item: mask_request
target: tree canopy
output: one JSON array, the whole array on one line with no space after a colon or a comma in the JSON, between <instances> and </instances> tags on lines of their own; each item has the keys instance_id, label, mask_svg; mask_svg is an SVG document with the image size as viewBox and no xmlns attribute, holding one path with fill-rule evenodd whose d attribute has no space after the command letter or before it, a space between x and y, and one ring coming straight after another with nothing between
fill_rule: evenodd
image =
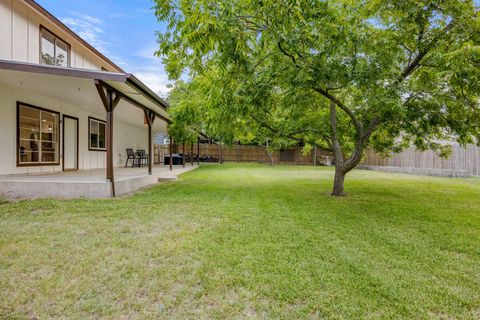
<instances>
[{"instance_id":1,"label":"tree canopy","mask_svg":"<svg viewBox=\"0 0 480 320\"><path fill-rule=\"evenodd\" d=\"M334 0L258 0L156 0L156 14L159 19L168 23L168 32L158 33L159 47L157 54L163 58L169 75L175 79L187 72L192 81L202 82L201 90L210 111L206 123L220 123L224 128L254 135L275 137L284 141L301 141L307 145L318 144L328 146L335 153L336 171L333 194L342 196L344 176L360 162L365 148L369 146L380 152L399 151L412 143L421 150L432 149L444 155L449 151L444 141L457 141L462 144L480 143L479 89L480 67L480 21L477 7L473 1L447 0Z\"/></svg>"}]
</instances>

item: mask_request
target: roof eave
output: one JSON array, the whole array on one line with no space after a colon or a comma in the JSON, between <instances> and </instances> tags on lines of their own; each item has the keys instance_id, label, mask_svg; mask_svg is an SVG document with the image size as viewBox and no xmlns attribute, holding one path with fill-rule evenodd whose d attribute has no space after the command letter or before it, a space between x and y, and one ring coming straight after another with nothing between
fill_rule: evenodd
<instances>
[{"instance_id":1,"label":"roof eave","mask_svg":"<svg viewBox=\"0 0 480 320\"><path fill-rule=\"evenodd\" d=\"M111 81L126 84L136 91L137 91L156 105L165 111L168 109L168 103L163 100L137 78L130 74L103 71L80 69L46 65L36 64L5 60L0 60L0 70L5 70L22 72L42 74L62 76L89 79L102 82ZM169 123L172 121L164 116L156 113L158 116ZM144 107L148 109L145 105Z\"/></svg>"},{"instance_id":2,"label":"roof eave","mask_svg":"<svg viewBox=\"0 0 480 320\"><path fill-rule=\"evenodd\" d=\"M89 79L97 79L107 81L126 82L128 75L124 73L101 71L82 69L67 67L54 66L21 62L0 59L0 69L10 70L15 71L37 73L46 74L75 77Z\"/></svg>"},{"instance_id":3,"label":"roof eave","mask_svg":"<svg viewBox=\"0 0 480 320\"><path fill-rule=\"evenodd\" d=\"M130 86L141 92L148 98L153 102L157 104L160 104L162 108L163 108L166 112L169 106L167 102L161 98L155 93L136 77L132 74L127 74L127 76L126 83Z\"/></svg>"}]
</instances>

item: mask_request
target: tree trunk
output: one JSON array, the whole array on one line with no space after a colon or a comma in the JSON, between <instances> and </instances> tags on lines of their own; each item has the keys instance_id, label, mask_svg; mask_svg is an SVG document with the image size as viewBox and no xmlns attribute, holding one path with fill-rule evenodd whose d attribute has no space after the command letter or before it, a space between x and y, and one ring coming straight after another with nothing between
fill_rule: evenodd
<instances>
[{"instance_id":1,"label":"tree trunk","mask_svg":"<svg viewBox=\"0 0 480 320\"><path fill-rule=\"evenodd\" d=\"M357 145L353 153L350 158L343 162L339 163L336 160L334 183L333 187L332 196L345 196L344 189L344 182L346 174L356 167L360 163L363 153L365 149L365 142L361 142L357 144Z\"/></svg>"},{"instance_id":2,"label":"tree trunk","mask_svg":"<svg viewBox=\"0 0 480 320\"><path fill-rule=\"evenodd\" d=\"M273 166L274 162L273 160L273 156L269 148L269 143L267 138L266 143L266 152L269 159L269 165L272 166Z\"/></svg>"},{"instance_id":3,"label":"tree trunk","mask_svg":"<svg viewBox=\"0 0 480 320\"><path fill-rule=\"evenodd\" d=\"M346 173L343 168L343 166L337 164L335 167L335 174L334 179L333 190L331 195L337 197L344 196L344 182Z\"/></svg>"},{"instance_id":4,"label":"tree trunk","mask_svg":"<svg viewBox=\"0 0 480 320\"><path fill-rule=\"evenodd\" d=\"M272 166L274 165L273 154L269 151L267 149L267 153L269 160L269 165Z\"/></svg>"}]
</instances>

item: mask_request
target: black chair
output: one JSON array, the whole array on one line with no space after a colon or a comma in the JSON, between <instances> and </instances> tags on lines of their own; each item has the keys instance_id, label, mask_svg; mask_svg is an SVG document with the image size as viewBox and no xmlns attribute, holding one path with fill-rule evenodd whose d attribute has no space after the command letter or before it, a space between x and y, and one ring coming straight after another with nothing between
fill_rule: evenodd
<instances>
[{"instance_id":1,"label":"black chair","mask_svg":"<svg viewBox=\"0 0 480 320\"><path fill-rule=\"evenodd\" d=\"M143 166L147 166L148 164L148 154L145 153L145 150L141 149L139 150L137 150L136 155L137 153L138 165L138 166L142 167Z\"/></svg>"},{"instance_id":2,"label":"black chair","mask_svg":"<svg viewBox=\"0 0 480 320\"><path fill-rule=\"evenodd\" d=\"M127 168L129 159L130 160L132 160L132 167L136 166L135 165L135 160L137 159L134 152L133 153L133 149L128 149L128 148L126 149L127 157L125 165L125 168Z\"/></svg>"}]
</instances>

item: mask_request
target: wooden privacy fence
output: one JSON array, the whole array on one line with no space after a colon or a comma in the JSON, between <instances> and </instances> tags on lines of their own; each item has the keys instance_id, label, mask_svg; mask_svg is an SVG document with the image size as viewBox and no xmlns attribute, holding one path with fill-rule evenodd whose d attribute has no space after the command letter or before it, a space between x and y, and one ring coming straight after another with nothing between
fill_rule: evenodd
<instances>
[{"instance_id":1,"label":"wooden privacy fence","mask_svg":"<svg viewBox=\"0 0 480 320\"><path fill-rule=\"evenodd\" d=\"M438 156L432 151L419 152L415 147L411 147L400 153L392 154L391 158L385 158L379 155L372 150L367 151L362 164L369 166L384 166L406 168L429 169L439 169L455 171L461 170L465 170L471 175L480 175L480 147L473 145L469 145L465 148L464 148L456 144L452 146L452 153L450 157L446 159L443 159Z\"/></svg>"},{"instance_id":2,"label":"wooden privacy fence","mask_svg":"<svg viewBox=\"0 0 480 320\"><path fill-rule=\"evenodd\" d=\"M230 147L226 146L222 146L222 157L224 162L270 163L265 147L254 145L235 145ZM310 165L314 165L314 158L315 152L313 151L306 155L302 154L302 147L288 149L274 152L272 155L275 164ZM215 156L220 158L220 145L216 144L210 144L200 143L200 156L206 155ZM316 154L316 163L320 165L329 165L333 157L332 153L328 151L317 149ZM163 156L169 154L169 145L155 145L155 163L159 163L163 161ZM182 153L182 145L174 145L174 153ZM186 154L192 153L191 146L186 144L185 149ZM193 145L193 154L197 154L197 144Z\"/></svg>"}]
</instances>

